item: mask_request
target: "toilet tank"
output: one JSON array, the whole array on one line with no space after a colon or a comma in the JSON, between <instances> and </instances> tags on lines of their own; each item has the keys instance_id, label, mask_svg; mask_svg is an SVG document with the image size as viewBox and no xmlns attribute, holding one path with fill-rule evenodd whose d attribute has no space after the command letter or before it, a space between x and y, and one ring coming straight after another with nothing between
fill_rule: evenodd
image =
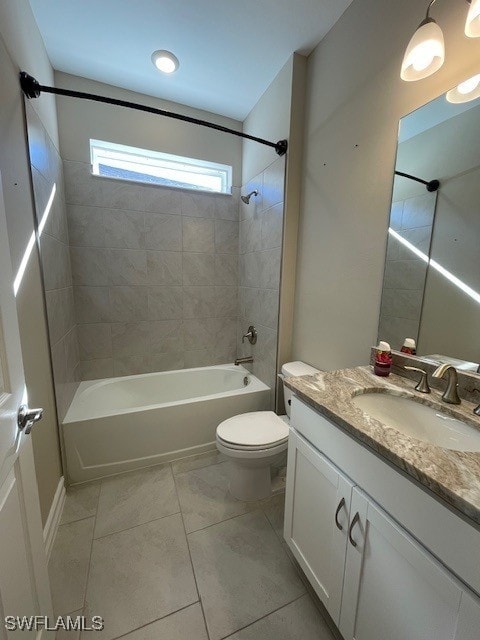
<instances>
[{"instance_id":1,"label":"toilet tank","mask_svg":"<svg viewBox=\"0 0 480 640\"><path fill-rule=\"evenodd\" d=\"M282 367L281 374L282 372L282 377L293 377L309 375L314 375L320 372L319 370L311 366L300 361L294 361L296 362L285 363ZM284 395L285 407L288 417L290 417L292 391L285 386L283 387Z\"/></svg>"}]
</instances>

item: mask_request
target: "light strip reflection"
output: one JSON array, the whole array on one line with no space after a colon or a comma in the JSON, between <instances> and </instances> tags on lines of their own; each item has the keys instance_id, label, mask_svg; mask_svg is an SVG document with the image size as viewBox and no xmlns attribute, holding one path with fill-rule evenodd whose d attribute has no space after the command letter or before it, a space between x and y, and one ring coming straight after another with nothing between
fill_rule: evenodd
<instances>
[{"instance_id":1,"label":"light strip reflection","mask_svg":"<svg viewBox=\"0 0 480 640\"><path fill-rule=\"evenodd\" d=\"M16 297L20 288L30 256L35 244L35 230L31 236L27 244L27 246L23 256L16 276L13 283L14 295ZM54 184L38 227L38 233L40 237L46 225L48 217L50 213L56 192L56 184Z\"/></svg>"},{"instance_id":2,"label":"light strip reflection","mask_svg":"<svg viewBox=\"0 0 480 640\"><path fill-rule=\"evenodd\" d=\"M389 234L397 240L416 255L430 266L432 267L453 284L469 296L480 305L480 294L470 287L457 277L434 260L429 258L429 256L421 251L397 232L391 228L388 229Z\"/></svg>"}]
</instances>

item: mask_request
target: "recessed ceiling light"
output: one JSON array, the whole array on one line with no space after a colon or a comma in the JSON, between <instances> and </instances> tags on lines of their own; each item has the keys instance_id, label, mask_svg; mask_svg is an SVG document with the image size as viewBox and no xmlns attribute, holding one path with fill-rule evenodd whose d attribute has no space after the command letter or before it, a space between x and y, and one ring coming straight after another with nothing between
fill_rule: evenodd
<instances>
[{"instance_id":1,"label":"recessed ceiling light","mask_svg":"<svg viewBox=\"0 0 480 640\"><path fill-rule=\"evenodd\" d=\"M179 67L179 61L177 57L172 53L166 50L158 50L152 53L151 59L153 63L158 70L168 74L175 72Z\"/></svg>"}]
</instances>

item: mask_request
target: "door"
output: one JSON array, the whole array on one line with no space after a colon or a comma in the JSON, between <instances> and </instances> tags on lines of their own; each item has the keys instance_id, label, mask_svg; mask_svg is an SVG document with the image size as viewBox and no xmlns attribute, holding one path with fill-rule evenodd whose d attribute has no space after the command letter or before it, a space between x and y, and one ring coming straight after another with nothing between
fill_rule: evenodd
<instances>
[{"instance_id":1,"label":"door","mask_svg":"<svg viewBox=\"0 0 480 640\"><path fill-rule=\"evenodd\" d=\"M289 442L284 535L289 546L313 587L334 621L338 624L340 611L351 497L353 484L331 463L291 428Z\"/></svg>"},{"instance_id":2,"label":"door","mask_svg":"<svg viewBox=\"0 0 480 640\"><path fill-rule=\"evenodd\" d=\"M441 640L469 640L473 636L456 637L456 631L460 621L466 629L471 629L476 610L465 604L463 622L459 620L459 610L463 593L460 585L429 553L404 530L375 505L356 487L352 495L350 531L346 562L343 595L339 629L346 640Z\"/></svg>"},{"instance_id":3,"label":"door","mask_svg":"<svg viewBox=\"0 0 480 640\"><path fill-rule=\"evenodd\" d=\"M28 404L23 368L15 301L13 290L13 279L7 233L4 202L0 175L0 638L32 638L40 636L42 630L31 630L15 631L7 629L3 619L8 616L29 616L42 615L51 616L52 610L34 465L31 438L27 433L33 425L24 423L23 430L19 429L17 415L21 406Z\"/></svg>"}]
</instances>

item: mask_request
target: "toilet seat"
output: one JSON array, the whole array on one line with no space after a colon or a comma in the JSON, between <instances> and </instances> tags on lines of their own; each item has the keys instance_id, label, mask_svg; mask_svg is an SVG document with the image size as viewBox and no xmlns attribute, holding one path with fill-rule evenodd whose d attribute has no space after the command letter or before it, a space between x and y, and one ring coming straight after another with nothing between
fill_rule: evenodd
<instances>
[{"instance_id":1,"label":"toilet seat","mask_svg":"<svg viewBox=\"0 0 480 640\"><path fill-rule=\"evenodd\" d=\"M226 448L233 450L244 451L268 451L274 448L287 443L288 441L288 437L271 444L267 445L259 446L254 446L236 445L225 441L217 435L217 442L221 444Z\"/></svg>"},{"instance_id":2,"label":"toilet seat","mask_svg":"<svg viewBox=\"0 0 480 640\"><path fill-rule=\"evenodd\" d=\"M281 418L271 411L261 411L242 414L226 420L219 425L216 432L217 440L225 447L232 450L249 451L268 450L285 444L288 440L288 424Z\"/></svg>"}]
</instances>

